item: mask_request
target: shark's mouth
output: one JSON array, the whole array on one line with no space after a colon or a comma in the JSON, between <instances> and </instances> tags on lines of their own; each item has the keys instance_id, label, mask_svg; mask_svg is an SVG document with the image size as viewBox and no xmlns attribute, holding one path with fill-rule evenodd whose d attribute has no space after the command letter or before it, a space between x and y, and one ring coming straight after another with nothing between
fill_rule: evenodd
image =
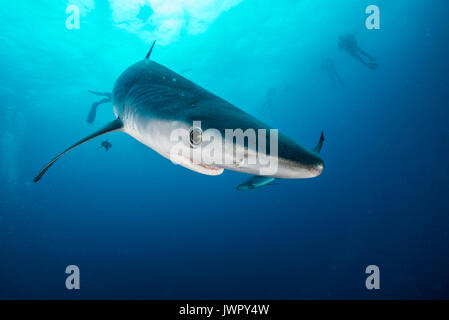
<instances>
[{"instance_id":1,"label":"shark's mouth","mask_svg":"<svg viewBox=\"0 0 449 320\"><path fill-rule=\"evenodd\" d=\"M223 173L224 169L219 167L201 162L202 163L197 163L192 160L192 159L180 156L173 156L169 158L173 162L193 171L206 175L213 175L211 176L219 175Z\"/></svg>"}]
</instances>

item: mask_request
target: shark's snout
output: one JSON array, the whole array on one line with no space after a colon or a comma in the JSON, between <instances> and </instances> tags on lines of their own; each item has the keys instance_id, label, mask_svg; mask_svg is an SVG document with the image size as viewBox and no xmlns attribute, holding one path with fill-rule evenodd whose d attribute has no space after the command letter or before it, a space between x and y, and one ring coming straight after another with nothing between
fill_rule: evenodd
<instances>
[{"instance_id":1,"label":"shark's snout","mask_svg":"<svg viewBox=\"0 0 449 320\"><path fill-rule=\"evenodd\" d=\"M312 178L318 176L323 172L325 167L324 162L319 155L319 150L315 151L309 150L300 146L290 139L285 136L281 135L279 139L278 166L278 170L277 177L282 178L293 179Z\"/></svg>"},{"instance_id":2,"label":"shark's snout","mask_svg":"<svg viewBox=\"0 0 449 320\"><path fill-rule=\"evenodd\" d=\"M320 158L315 156L311 156L305 160L304 158L300 159L291 159L279 158L278 163L278 170L275 176L279 178L294 179L300 179L317 177L323 172L325 167L324 162Z\"/></svg>"},{"instance_id":3,"label":"shark's snout","mask_svg":"<svg viewBox=\"0 0 449 320\"><path fill-rule=\"evenodd\" d=\"M313 155L311 160L310 158L306 163L299 161L295 161L289 165L289 178L313 178L319 176L324 170L325 165L322 159Z\"/></svg>"},{"instance_id":4,"label":"shark's snout","mask_svg":"<svg viewBox=\"0 0 449 320\"><path fill-rule=\"evenodd\" d=\"M325 167L324 162L321 158L317 157L317 160L315 164L313 166L312 164L311 171L310 169L312 176L310 177L315 177L320 175L324 170Z\"/></svg>"}]
</instances>

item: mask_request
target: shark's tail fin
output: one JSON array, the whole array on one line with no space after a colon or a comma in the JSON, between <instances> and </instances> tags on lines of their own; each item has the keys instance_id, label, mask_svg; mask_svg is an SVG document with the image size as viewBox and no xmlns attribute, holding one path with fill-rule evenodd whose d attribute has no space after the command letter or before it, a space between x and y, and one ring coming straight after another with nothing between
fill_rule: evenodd
<instances>
[{"instance_id":1,"label":"shark's tail fin","mask_svg":"<svg viewBox=\"0 0 449 320\"><path fill-rule=\"evenodd\" d=\"M93 104L86 120L87 122L91 124L94 122L96 115L97 107L102 104L109 102L111 102L112 98L112 94L107 92L100 92L89 90L87 90L91 93L97 95L103 96L107 97L103 99L94 103Z\"/></svg>"},{"instance_id":2,"label":"shark's tail fin","mask_svg":"<svg viewBox=\"0 0 449 320\"><path fill-rule=\"evenodd\" d=\"M123 124L121 120L120 119L116 119L103 127L99 130L84 138L73 145L57 156L52 160L38 173L34 179L34 183L40 180L41 178L47 171L58 159L71 150L80 145L90 140L99 136L110 132L117 131L121 130L123 128Z\"/></svg>"},{"instance_id":3,"label":"shark's tail fin","mask_svg":"<svg viewBox=\"0 0 449 320\"><path fill-rule=\"evenodd\" d=\"M110 99L112 99L112 93L108 92L101 92L90 90L87 91L95 95L104 96Z\"/></svg>"},{"instance_id":4,"label":"shark's tail fin","mask_svg":"<svg viewBox=\"0 0 449 320\"><path fill-rule=\"evenodd\" d=\"M319 141L313 150L316 154L319 154L322 148L324 140L325 140L323 131L322 130L321 135Z\"/></svg>"}]
</instances>

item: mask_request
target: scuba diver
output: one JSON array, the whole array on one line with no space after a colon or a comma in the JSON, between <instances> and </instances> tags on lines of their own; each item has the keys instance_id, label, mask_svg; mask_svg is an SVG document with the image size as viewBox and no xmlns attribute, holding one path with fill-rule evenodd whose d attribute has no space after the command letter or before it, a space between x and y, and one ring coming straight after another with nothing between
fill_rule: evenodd
<instances>
[{"instance_id":1,"label":"scuba diver","mask_svg":"<svg viewBox=\"0 0 449 320\"><path fill-rule=\"evenodd\" d=\"M112 147L112 144L107 140L106 140L102 142L100 147L97 148L102 148L104 147L106 152L107 151Z\"/></svg>"},{"instance_id":2,"label":"scuba diver","mask_svg":"<svg viewBox=\"0 0 449 320\"><path fill-rule=\"evenodd\" d=\"M354 35L349 33L348 35L340 36L338 46L340 50L345 50L349 54L355 58L367 67L372 70L376 70L378 68L378 64L374 61L375 59L370 55L364 51L359 47ZM364 56L365 58L361 57ZM367 60L369 61L364 61Z\"/></svg>"},{"instance_id":3,"label":"scuba diver","mask_svg":"<svg viewBox=\"0 0 449 320\"><path fill-rule=\"evenodd\" d=\"M103 96L107 97L103 99L94 103L92 106L87 118L86 121L91 124L94 122L96 115L96 111L98 106L105 103L110 102L111 102L112 98L112 94L110 93L105 92L105 93L88 90L91 93L97 95Z\"/></svg>"},{"instance_id":4,"label":"scuba diver","mask_svg":"<svg viewBox=\"0 0 449 320\"><path fill-rule=\"evenodd\" d=\"M280 93L288 93L289 89L290 88L286 85L282 87L280 86L276 87L272 87L268 89L265 96L265 100L261 108L261 112L269 114L272 118L273 116L274 118L273 105L274 100L278 99Z\"/></svg>"},{"instance_id":5,"label":"scuba diver","mask_svg":"<svg viewBox=\"0 0 449 320\"><path fill-rule=\"evenodd\" d=\"M279 90L277 87L271 87L266 93L265 100L262 106L262 112L265 113L268 109L268 114L269 112L271 116L273 116L273 112L272 108L273 102L274 97L276 96Z\"/></svg>"},{"instance_id":6,"label":"scuba diver","mask_svg":"<svg viewBox=\"0 0 449 320\"><path fill-rule=\"evenodd\" d=\"M325 70L329 78L332 82L334 87L338 85L339 85L343 86L344 84L343 80L341 78L337 72L336 72L334 64L332 59L328 58L324 58L322 62L322 69Z\"/></svg>"}]
</instances>

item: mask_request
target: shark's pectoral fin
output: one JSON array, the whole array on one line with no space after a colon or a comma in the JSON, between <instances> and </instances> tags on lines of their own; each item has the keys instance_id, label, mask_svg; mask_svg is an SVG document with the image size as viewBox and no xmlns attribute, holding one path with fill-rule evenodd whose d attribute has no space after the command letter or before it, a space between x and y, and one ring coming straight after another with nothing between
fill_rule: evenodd
<instances>
[{"instance_id":1,"label":"shark's pectoral fin","mask_svg":"<svg viewBox=\"0 0 449 320\"><path fill-rule=\"evenodd\" d=\"M103 127L103 128L84 138L67 149L56 157L51 161L38 173L34 179L34 183L40 180L41 178L52 165L62 156L66 153L78 146L92 139L107 133L120 130L123 128L123 124L121 120L120 119L116 119Z\"/></svg>"},{"instance_id":2,"label":"shark's pectoral fin","mask_svg":"<svg viewBox=\"0 0 449 320\"><path fill-rule=\"evenodd\" d=\"M313 150L316 154L319 154L322 148L324 140L324 134L322 130L319 142L317 144Z\"/></svg>"}]
</instances>

